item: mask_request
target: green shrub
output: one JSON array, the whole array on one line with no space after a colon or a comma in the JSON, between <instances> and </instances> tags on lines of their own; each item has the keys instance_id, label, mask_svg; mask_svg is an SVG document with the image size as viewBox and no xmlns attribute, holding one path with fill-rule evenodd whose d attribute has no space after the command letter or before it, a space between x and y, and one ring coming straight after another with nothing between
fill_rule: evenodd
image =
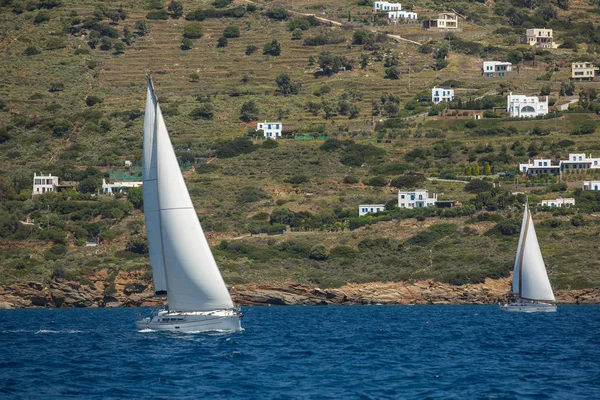
<instances>
[{"instance_id":1,"label":"green shrub","mask_svg":"<svg viewBox=\"0 0 600 400\"><path fill-rule=\"evenodd\" d=\"M196 167L195 171L199 174L211 173L217 171L219 168L219 166L212 163L210 164L203 163L205 164L201 164Z\"/></svg>"},{"instance_id":2,"label":"green shrub","mask_svg":"<svg viewBox=\"0 0 600 400\"><path fill-rule=\"evenodd\" d=\"M265 14L270 18L278 20L282 20L287 19L290 14L289 13L283 6L278 5L272 7L267 10Z\"/></svg>"},{"instance_id":3,"label":"green shrub","mask_svg":"<svg viewBox=\"0 0 600 400\"><path fill-rule=\"evenodd\" d=\"M167 20L169 16L168 12L166 10L162 9L163 10L153 10L147 13L146 18L146 19L151 20Z\"/></svg>"},{"instance_id":4,"label":"green shrub","mask_svg":"<svg viewBox=\"0 0 600 400\"><path fill-rule=\"evenodd\" d=\"M309 254L309 258L315 260L319 261L323 261L327 260L330 254L330 252L328 248L323 244L317 244L310 249Z\"/></svg>"},{"instance_id":5,"label":"green shrub","mask_svg":"<svg viewBox=\"0 0 600 400\"><path fill-rule=\"evenodd\" d=\"M204 33L204 30L201 24L197 22L192 22L185 26L183 35L185 38L192 39L196 39L202 37Z\"/></svg>"},{"instance_id":6,"label":"green shrub","mask_svg":"<svg viewBox=\"0 0 600 400\"><path fill-rule=\"evenodd\" d=\"M287 183L289 183L293 185L297 185L305 183L309 181L309 177L307 175L301 174L295 174L284 180Z\"/></svg>"},{"instance_id":7,"label":"green shrub","mask_svg":"<svg viewBox=\"0 0 600 400\"><path fill-rule=\"evenodd\" d=\"M88 95L85 101L87 106L90 107L103 102L103 99L97 96L91 95L89 97Z\"/></svg>"},{"instance_id":8,"label":"green shrub","mask_svg":"<svg viewBox=\"0 0 600 400\"><path fill-rule=\"evenodd\" d=\"M492 190L493 186L491 183L483 181L484 180L478 179L473 179L466 185L465 185L464 189L466 192L473 193L479 193L486 192Z\"/></svg>"},{"instance_id":9,"label":"green shrub","mask_svg":"<svg viewBox=\"0 0 600 400\"><path fill-rule=\"evenodd\" d=\"M213 103L203 103L198 107L191 111L190 116L194 119L210 120L213 119L214 115L214 108L212 104Z\"/></svg>"},{"instance_id":10,"label":"green shrub","mask_svg":"<svg viewBox=\"0 0 600 400\"><path fill-rule=\"evenodd\" d=\"M251 203L266 199L271 197L265 192L262 189L251 186L248 186L241 188L237 195L237 199L238 203Z\"/></svg>"},{"instance_id":11,"label":"green shrub","mask_svg":"<svg viewBox=\"0 0 600 400\"><path fill-rule=\"evenodd\" d=\"M33 46L29 46L25 49L24 53L25 55L30 56L36 55L41 53L41 52L37 47Z\"/></svg>"},{"instance_id":12,"label":"green shrub","mask_svg":"<svg viewBox=\"0 0 600 400\"><path fill-rule=\"evenodd\" d=\"M223 37L228 38L236 38L240 37L240 28L237 26L233 26L233 25L228 27L224 30Z\"/></svg>"},{"instance_id":13,"label":"green shrub","mask_svg":"<svg viewBox=\"0 0 600 400\"><path fill-rule=\"evenodd\" d=\"M148 241L146 236L142 235L136 235L129 238L127 242L125 250L133 253L140 254L148 254Z\"/></svg>"},{"instance_id":14,"label":"green shrub","mask_svg":"<svg viewBox=\"0 0 600 400\"><path fill-rule=\"evenodd\" d=\"M391 180L391 187L402 188L413 188L417 186L425 181L424 175L402 175L404 176L399 176Z\"/></svg>"}]
</instances>

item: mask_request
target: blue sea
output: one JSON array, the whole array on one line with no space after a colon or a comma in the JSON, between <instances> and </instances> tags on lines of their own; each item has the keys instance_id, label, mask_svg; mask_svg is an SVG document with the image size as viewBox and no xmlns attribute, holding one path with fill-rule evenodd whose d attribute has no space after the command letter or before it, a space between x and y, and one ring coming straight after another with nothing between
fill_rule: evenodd
<instances>
[{"instance_id":1,"label":"blue sea","mask_svg":"<svg viewBox=\"0 0 600 400\"><path fill-rule=\"evenodd\" d=\"M243 307L243 333L220 335L138 332L134 324L138 313L149 313L151 309L44 309L0 311L0 399L379 399L600 399L600 306L560 306L556 314L528 314L500 312L496 306L353 306L289 307Z\"/></svg>"}]
</instances>

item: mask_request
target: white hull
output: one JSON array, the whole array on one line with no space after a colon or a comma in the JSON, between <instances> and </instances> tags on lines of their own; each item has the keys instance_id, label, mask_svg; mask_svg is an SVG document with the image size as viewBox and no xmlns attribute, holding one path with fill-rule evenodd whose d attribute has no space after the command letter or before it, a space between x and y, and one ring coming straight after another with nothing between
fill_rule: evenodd
<instances>
[{"instance_id":1,"label":"white hull","mask_svg":"<svg viewBox=\"0 0 600 400\"><path fill-rule=\"evenodd\" d=\"M558 307L554 304L552 304L537 302L513 302L515 303L500 304L500 310L510 312L522 312L526 313L543 312L556 312Z\"/></svg>"},{"instance_id":2,"label":"white hull","mask_svg":"<svg viewBox=\"0 0 600 400\"><path fill-rule=\"evenodd\" d=\"M148 317L138 320L136 324L138 329L142 330L149 329L157 331L182 332L189 333L216 332L236 332L242 330L240 322L240 314L235 310L215 310L217 311L199 312L170 312L162 311L152 317Z\"/></svg>"}]
</instances>

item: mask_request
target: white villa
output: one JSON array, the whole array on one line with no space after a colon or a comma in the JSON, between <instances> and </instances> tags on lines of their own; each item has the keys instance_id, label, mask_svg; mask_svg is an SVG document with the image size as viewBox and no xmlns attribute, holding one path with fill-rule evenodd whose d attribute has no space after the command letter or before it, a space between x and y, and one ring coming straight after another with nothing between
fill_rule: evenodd
<instances>
[{"instance_id":1,"label":"white villa","mask_svg":"<svg viewBox=\"0 0 600 400\"><path fill-rule=\"evenodd\" d=\"M116 193L127 193L129 188L140 187L143 185L143 182L141 181L121 182L107 183L105 179L103 179L102 184L102 194L107 195L113 195Z\"/></svg>"},{"instance_id":2,"label":"white villa","mask_svg":"<svg viewBox=\"0 0 600 400\"><path fill-rule=\"evenodd\" d=\"M33 182L33 186L32 195L38 195L43 194L49 192L55 192L58 185L58 177L50 174L46 175L40 174L39 176L34 173Z\"/></svg>"},{"instance_id":3,"label":"white villa","mask_svg":"<svg viewBox=\"0 0 600 400\"><path fill-rule=\"evenodd\" d=\"M383 204L371 204L369 205L359 205L359 216L362 216L371 213L376 213L380 211L384 211L385 209L385 205Z\"/></svg>"},{"instance_id":4,"label":"white villa","mask_svg":"<svg viewBox=\"0 0 600 400\"><path fill-rule=\"evenodd\" d=\"M598 191L600 190L600 181L584 181L582 187L583 185L583 190Z\"/></svg>"},{"instance_id":5,"label":"white villa","mask_svg":"<svg viewBox=\"0 0 600 400\"><path fill-rule=\"evenodd\" d=\"M437 104L443 101L447 101L448 102L453 100L454 98L454 89L448 88L439 88L435 87L433 88L432 89L432 102L436 104Z\"/></svg>"},{"instance_id":6,"label":"white villa","mask_svg":"<svg viewBox=\"0 0 600 400\"><path fill-rule=\"evenodd\" d=\"M437 201L437 194L433 193L429 196L429 191L425 189L418 189L408 192L398 191L398 208L416 208L434 206Z\"/></svg>"},{"instance_id":7,"label":"white villa","mask_svg":"<svg viewBox=\"0 0 600 400\"><path fill-rule=\"evenodd\" d=\"M277 137L281 137L282 133L282 122L269 122L265 121L263 122L257 122L257 130L263 130L265 138L276 139Z\"/></svg>"},{"instance_id":8,"label":"white villa","mask_svg":"<svg viewBox=\"0 0 600 400\"><path fill-rule=\"evenodd\" d=\"M545 115L548 113L548 96L539 97L537 96L513 95L511 91L507 98L507 107L506 111L510 114L511 117L524 118L533 118Z\"/></svg>"},{"instance_id":9,"label":"white villa","mask_svg":"<svg viewBox=\"0 0 600 400\"><path fill-rule=\"evenodd\" d=\"M440 13L437 18L433 18L427 19L423 21L423 27L426 29L458 29L458 17L456 13Z\"/></svg>"},{"instance_id":10,"label":"white villa","mask_svg":"<svg viewBox=\"0 0 600 400\"><path fill-rule=\"evenodd\" d=\"M568 208L575 205L575 199L573 198L556 198L558 199L548 200L544 200L539 204L542 206L553 207L557 207L559 208L564 207Z\"/></svg>"},{"instance_id":11,"label":"white villa","mask_svg":"<svg viewBox=\"0 0 600 400\"><path fill-rule=\"evenodd\" d=\"M373 5L373 12L388 11L398 11L402 10L402 7L400 3L391 3L383 1L375 1Z\"/></svg>"},{"instance_id":12,"label":"white villa","mask_svg":"<svg viewBox=\"0 0 600 400\"><path fill-rule=\"evenodd\" d=\"M415 20L419 19L417 13L403 10L404 11L394 11L388 12L388 18L391 20L405 19L406 20Z\"/></svg>"},{"instance_id":13,"label":"white villa","mask_svg":"<svg viewBox=\"0 0 600 400\"><path fill-rule=\"evenodd\" d=\"M559 46L553 42L553 29L539 29L535 28L533 29L527 29L524 41L531 46L535 46L543 48L554 48Z\"/></svg>"},{"instance_id":14,"label":"white villa","mask_svg":"<svg viewBox=\"0 0 600 400\"><path fill-rule=\"evenodd\" d=\"M587 155L583 153L573 153L569 155L567 160L535 159L528 160L528 163L519 165L519 171L530 175L546 173L551 174L557 174L564 171L586 169L596 169L600 168L600 157L592 157L592 154Z\"/></svg>"},{"instance_id":15,"label":"white villa","mask_svg":"<svg viewBox=\"0 0 600 400\"><path fill-rule=\"evenodd\" d=\"M512 63L508 62L494 61L484 61L482 68L484 76L488 78L495 77L502 77L507 75L507 73L512 71Z\"/></svg>"}]
</instances>

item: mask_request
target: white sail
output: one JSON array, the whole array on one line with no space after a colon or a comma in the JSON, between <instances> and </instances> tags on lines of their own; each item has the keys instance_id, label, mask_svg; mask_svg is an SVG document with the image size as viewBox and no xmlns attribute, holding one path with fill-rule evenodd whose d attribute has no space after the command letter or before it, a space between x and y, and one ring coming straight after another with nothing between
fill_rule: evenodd
<instances>
[{"instance_id":1,"label":"white sail","mask_svg":"<svg viewBox=\"0 0 600 400\"><path fill-rule=\"evenodd\" d=\"M144 211L148 241L149 252L153 275L155 292L160 293L164 293L167 289L164 267L163 262L157 189L156 160L155 133L155 127L157 103L154 94L150 77L148 82L146 106L144 120L143 150L142 157L142 169L143 191Z\"/></svg>"},{"instance_id":2,"label":"white sail","mask_svg":"<svg viewBox=\"0 0 600 400\"><path fill-rule=\"evenodd\" d=\"M157 189L160 218L162 245L166 276L168 301L170 310L185 311L204 311L233 308L233 303L215 261L198 219L173 149L161 111L157 102L156 113L156 143Z\"/></svg>"},{"instance_id":3,"label":"white sail","mask_svg":"<svg viewBox=\"0 0 600 400\"><path fill-rule=\"evenodd\" d=\"M526 227L527 221L527 217L529 210L528 203L526 203L522 221L519 240L515 259L513 275L512 286L512 294L519 294L519 284L520 272L521 260L522 246Z\"/></svg>"},{"instance_id":4,"label":"white sail","mask_svg":"<svg viewBox=\"0 0 600 400\"><path fill-rule=\"evenodd\" d=\"M528 211L527 216L526 236L524 238L522 253L523 252L520 275L521 279L521 284L520 297L527 300L548 301L555 301L555 299L549 280L537 238L531 214Z\"/></svg>"}]
</instances>

